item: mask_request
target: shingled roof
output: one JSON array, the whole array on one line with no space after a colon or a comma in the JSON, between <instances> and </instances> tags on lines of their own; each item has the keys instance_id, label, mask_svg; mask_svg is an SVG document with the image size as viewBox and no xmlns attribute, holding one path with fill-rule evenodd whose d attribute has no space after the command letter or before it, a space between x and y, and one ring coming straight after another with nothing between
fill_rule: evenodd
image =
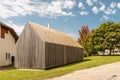
<instances>
[{"instance_id":1,"label":"shingled roof","mask_svg":"<svg viewBox=\"0 0 120 80\"><path fill-rule=\"evenodd\" d=\"M8 29L14 38L16 42L18 38L19 37L15 31L14 29L7 25L1 22L0 21L0 25L4 26L3 27Z\"/></svg>"},{"instance_id":2,"label":"shingled roof","mask_svg":"<svg viewBox=\"0 0 120 80\"><path fill-rule=\"evenodd\" d=\"M57 44L64 45L77 47L81 47L82 49L81 45L78 44L80 43L78 43L69 35L55 30L46 28L46 27L36 24L37 23L28 22L26 26L33 28L33 29L39 36L44 42L54 43Z\"/></svg>"}]
</instances>

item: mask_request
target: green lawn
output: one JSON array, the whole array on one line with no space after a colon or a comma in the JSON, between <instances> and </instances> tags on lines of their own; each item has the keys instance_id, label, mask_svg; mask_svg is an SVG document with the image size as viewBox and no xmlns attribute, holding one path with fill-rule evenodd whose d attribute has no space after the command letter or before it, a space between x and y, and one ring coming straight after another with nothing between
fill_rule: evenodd
<instances>
[{"instance_id":1,"label":"green lawn","mask_svg":"<svg viewBox=\"0 0 120 80\"><path fill-rule=\"evenodd\" d=\"M48 78L62 75L78 70L92 67L101 65L114 62L119 61L120 61L120 56L92 56L94 57L89 57L84 59L83 62L80 62L71 64L57 68L52 69L48 70L35 71L19 70L12 70L1 72L0 73L0 80L42 80Z\"/></svg>"}]
</instances>

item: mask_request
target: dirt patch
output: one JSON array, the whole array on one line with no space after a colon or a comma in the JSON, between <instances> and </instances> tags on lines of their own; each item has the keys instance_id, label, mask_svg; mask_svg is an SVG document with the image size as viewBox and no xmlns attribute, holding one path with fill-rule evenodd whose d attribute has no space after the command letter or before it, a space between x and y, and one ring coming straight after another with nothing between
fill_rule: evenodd
<instances>
[{"instance_id":1,"label":"dirt patch","mask_svg":"<svg viewBox=\"0 0 120 80\"><path fill-rule=\"evenodd\" d=\"M4 66L0 67L0 72L8 70L12 70L15 69L14 66L10 65L8 66Z\"/></svg>"}]
</instances>

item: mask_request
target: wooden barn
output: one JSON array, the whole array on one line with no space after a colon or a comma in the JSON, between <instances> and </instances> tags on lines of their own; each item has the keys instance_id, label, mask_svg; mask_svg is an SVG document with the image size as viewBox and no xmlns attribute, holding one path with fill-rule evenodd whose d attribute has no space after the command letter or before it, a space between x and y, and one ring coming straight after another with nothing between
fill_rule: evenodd
<instances>
[{"instance_id":1,"label":"wooden barn","mask_svg":"<svg viewBox=\"0 0 120 80\"><path fill-rule=\"evenodd\" d=\"M14 57L16 52L15 51L15 45L18 38L18 36L14 30L15 29L13 29L5 24L0 22L0 67L3 66L9 65L13 63L11 62L14 61Z\"/></svg>"},{"instance_id":2,"label":"wooden barn","mask_svg":"<svg viewBox=\"0 0 120 80\"><path fill-rule=\"evenodd\" d=\"M57 31L52 29L49 29L40 25L30 22L28 22L25 27L16 44L16 50L17 50L15 66L16 68L29 69L46 69L50 68L67 64L80 61L83 60L83 50L81 46L71 37L68 35Z\"/></svg>"}]
</instances>

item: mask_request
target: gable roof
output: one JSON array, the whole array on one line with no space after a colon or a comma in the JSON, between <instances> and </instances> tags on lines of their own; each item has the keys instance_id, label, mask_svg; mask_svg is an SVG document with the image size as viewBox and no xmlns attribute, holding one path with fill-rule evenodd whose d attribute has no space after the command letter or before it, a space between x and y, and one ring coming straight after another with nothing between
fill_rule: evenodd
<instances>
[{"instance_id":1,"label":"gable roof","mask_svg":"<svg viewBox=\"0 0 120 80\"><path fill-rule=\"evenodd\" d=\"M0 21L0 25L1 25L9 30L13 37L14 37L15 41L17 41L19 36L17 34L14 29L7 25L1 22Z\"/></svg>"},{"instance_id":2,"label":"gable roof","mask_svg":"<svg viewBox=\"0 0 120 80\"><path fill-rule=\"evenodd\" d=\"M51 29L49 29L43 26L30 22L26 23L30 26L29 27L33 28L34 30L44 42L46 42L58 44L64 45L77 47L81 47L82 48L80 44L73 39L70 35L64 33Z\"/></svg>"}]
</instances>

